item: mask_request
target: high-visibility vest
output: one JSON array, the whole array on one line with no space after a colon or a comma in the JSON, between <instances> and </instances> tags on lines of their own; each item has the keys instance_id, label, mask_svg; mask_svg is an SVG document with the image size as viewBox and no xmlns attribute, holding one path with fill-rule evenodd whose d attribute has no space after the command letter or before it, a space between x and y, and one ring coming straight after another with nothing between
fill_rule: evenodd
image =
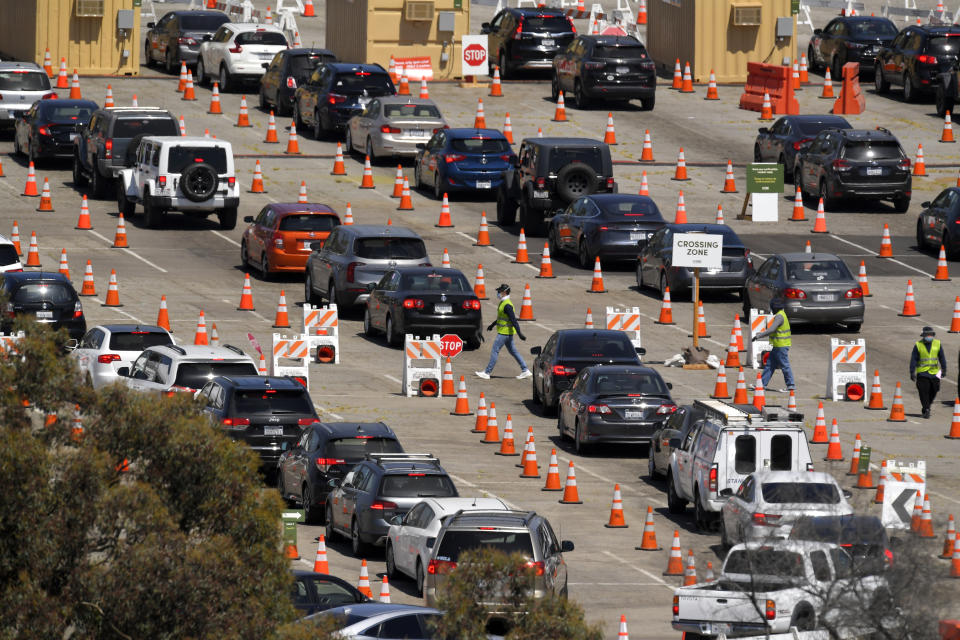
<instances>
[{"instance_id":1,"label":"high-visibility vest","mask_svg":"<svg viewBox=\"0 0 960 640\"><path fill-rule=\"evenodd\" d=\"M782 322L770 339L770 343L772 347L791 347L791 330L788 318L784 310L780 309L775 315L781 316Z\"/></svg>"},{"instance_id":2,"label":"high-visibility vest","mask_svg":"<svg viewBox=\"0 0 960 640\"><path fill-rule=\"evenodd\" d=\"M916 373L929 373L935 375L940 372L939 357L938 358L941 344L939 340L934 339L931 343L929 350L926 344L921 340L916 343L919 356Z\"/></svg>"},{"instance_id":3,"label":"high-visibility vest","mask_svg":"<svg viewBox=\"0 0 960 640\"><path fill-rule=\"evenodd\" d=\"M512 301L505 299L499 303L497 313L497 333L503 335L512 335L516 334L516 330L505 311L508 306L513 309Z\"/></svg>"}]
</instances>

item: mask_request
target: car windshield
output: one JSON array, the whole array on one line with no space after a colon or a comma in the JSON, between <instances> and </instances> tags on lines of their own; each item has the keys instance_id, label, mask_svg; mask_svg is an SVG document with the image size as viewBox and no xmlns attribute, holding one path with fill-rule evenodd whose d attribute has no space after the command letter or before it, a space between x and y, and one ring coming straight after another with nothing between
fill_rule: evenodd
<instances>
[{"instance_id":1,"label":"car windshield","mask_svg":"<svg viewBox=\"0 0 960 640\"><path fill-rule=\"evenodd\" d=\"M630 199L618 200L603 198L594 201L600 208L609 220L637 221L641 219L645 221L659 221L663 220L662 216L655 204L652 200L634 200Z\"/></svg>"},{"instance_id":2,"label":"car windshield","mask_svg":"<svg viewBox=\"0 0 960 640\"><path fill-rule=\"evenodd\" d=\"M294 76L298 82L302 82L308 79L318 64L332 59L332 56L323 56L319 54L306 54L304 55L289 56L289 61L290 75Z\"/></svg>"},{"instance_id":3,"label":"car windshield","mask_svg":"<svg viewBox=\"0 0 960 640\"><path fill-rule=\"evenodd\" d=\"M605 58L631 59L638 60L647 58L646 48L639 44L633 45L620 45L597 43L594 50L596 57Z\"/></svg>"},{"instance_id":4,"label":"car windshield","mask_svg":"<svg viewBox=\"0 0 960 640\"><path fill-rule=\"evenodd\" d=\"M384 73L374 73L357 71L337 74L333 82L332 91L337 94L348 95L366 95L371 96L392 95L395 91L389 76Z\"/></svg>"},{"instance_id":5,"label":"car windshield","mask_svg":"<svg viewBox=\"0 0 960 640\"><path fill-rule=\"evenodd\" d=\"M432 105L416 104L384 104L384 115L386 118L405 119L413 119L436 120L441 118L440 113L436 106Z\"/></svg>"},{"instance_id":6,"label":"car windshield","mask_svg":"<svg viewBox=\"0 0 960 640\"><path fill-rule=\"evenodd\" d=\"M171 146L169 150L168 163L168 172L173 173L182 173L190 164L203 163L211 165L218 174L228 173L228 166L226 150L221 147L201 147Z\"/></svg>"},{"instance_id":7,"label":"car windshield","mask_svg":"<svg viewBox=\"0 0 960 640\"><path fill-rule=\"evenodd\" d=\"M250 415L265 414L269 415L290 414L313 414L313 408L309 396L304 389L261 389L259 390L237 390L233 397L233 410L235 415Z\"/></svg>"},{"instance_id":8,"label":"car windshield","mask_svg":"<svg viewBox=\"0 0 960 640\"><path fill-rule=\"evenodd\" d=\"M487 154L504 153L510 153L510 148L509 144L505 139L497 138L488 138L474 137L472 138L456 138L451 140L451 147L456 151L470 153L483 153Z\"/></svg>"},{"instance_id":9,"label":"car windshield","mask_svg":"<svg viewBox=\"0 0 960 640\"><path fill-rule=\"evenodd\" d=\"M844 150L844 156L847 160L858 161L885 160L898 159L902 156L899 145L893 141L848 141Z\"/></svg>"},{"instance_id":10,"label":"car windshield","mask_svg":"<svg viewBox=\"0 0 960 640\"><path fill-rule=\"evenodd\" d=\"M259 30L240 33L235 37L235 44L240 45L287 46L288 43L284 34L278 32L266 30Z\"/></svg>"},{"instance_id":11,"label":"car windshield","mask_svg":"<svg viewBox=\"0 0 960 640\"><path fill-rule=\"evenodd\" d=\"M81 105L73 105L65 106L57 105L57 101L42 101L43 108L42 115L52 123L58 123L69 124L78 121L86 121L97 107L94 105L85 106Z\"/></svg>"},{"instance_id":12,"label":"car windshield","mask_svg":"<svg viewBox=\"0 0 960 640\"><path fill-rule=\"evenodd\" d=\"M463 293L472 292L472 287L463 275L459 273L432 273L402 274L400 285L401 290L410 291L444 293Z\"/></svg>"},{"instance_id":13,"label":"car windshield","mask_svg":"<svg viewBox=\"0 0 960 640\"><path fill-rule=\"evenodd\" d=\"M563 340L560 351L562 358L600 358L604 359L611 358L628 358L635 357L635 352L632 344L624 336L622 340L612 336L604 336L586 335L584 336L568 336Z\"/></svg>"},{"instance_id":14,"label":"car windshield","mask_svg":"<svg viewBox=\"0 0 960 640\"><path fill-rule=\"evenodd\" d=\"M452 482L446 475L426 474L419 472L411 472L409 473L385 475L381 482L380 495L400 498L411 497L449 497L458 495Z\"/></svg>"},{"instance_id":15,"label":"car windshield","mask_svg":"<svg viewBox=\"0 0 960 640\"><path fill-rule=\"evenodd\" d=\"M49 90L51 86L49 79L45 73L36 71L32 71L11 70L9 71L0 71L0 92L5 90L10 91L40 91Z\"/></svg>"},{"instance_id":16,"label":"car windshield","mask_svg":"<svg viewBox=\"0 0 960 640\"><path fill-rule=\"evenodd\" d=\"M304 214L288 214L281 219L279 226L279 230L284 231L329 232L340 223L335 215L302 213Z\"/></svg>"},{"instance_id":17,"label":"car windshield","mask_svg":"<svg viewBox=\"0 0 960 640\"><path fill-rule=\"evenodd\" d=\"M194 389L201 389L208 381L217 376L259 375L256 366L252 363L202 362L204 363L183 363L179 365L174 385Z\"/></svg>"},{"instance_id":18,"label":"car windshield","mask_svg":"<svg viewBox=\"0 0 960 640\"><path fill-rule=\"evenodd\" d=\"M927 52L933 56L957 56L960 45L960 34L949 34L951 35L932 37L928 43Z\"/></svg>"},{"instance_id":19,"label":"car windshield","mask_svg":"<svg viewBox=\"0 0 960 640\"><path fill-rule=\"evenodd\" d=\"M787 262L787 276L789 280L804 281L826 281L851 280L852 276L845 264L839 260L824 260L820 261Z\"/></svg>"},{"instance_id":20,"label":"car windshield","mask_svg":"<svg viewBox=\"0 0 960 640\"><path fill-rule=\"evenodd\" d=\"M189 13L180 14L179 18L181 27L184 31L206 31L211 32L215 31L223 24L229 22L229 17L225 15L196 15Z\"/></svg>"},{"instance_id":21,"label":"car windshield","mask_svg":"<svg viewBox=\"0 0 960 640\"><path fill-rule=\"evenodd\" d=\"M865 21L856 21L849 24L852 34L856 36L865 37L892 38L896 36L898 32L895 26L887 21L879 20L869 20Z\"/></svg>"},{"instance_id":22,"label":"car windshield","mask_svg":"<svg viewBox=\"0 0 960 640\"><path fill-rule=\"evenodd\" d=\"M533 549L529 532L525 531L470 531L448 530L443 537L437 552L436 559L442 561L457 562L463 552L474 549L492 548L508 554L519 553L528 558L533 558Z\"/></svg>"},{"instance_id":23,"label":"car windshield","mask_svg":"<svg viewBox=\"0 0 960 640\"><path fill-rule=\"evenodd\" d=\"M358 602L357 595L346 587L333 581L319 576L299 575L295 579L292 591L292 597L294 605L305 606L321 605L327 608Z\"/></svg>"},{"instance_id":24,"label":"car windshield","mask_svg":"<svg viewBox=\"0 0 960 640\"><path fill-rule=\"evenodd\" d=\"M598 394L606 395L625 394L668 395L668 391L665 384L658 375L651 373L601 373L593 376L593 391Z\"/></svg>"},{"instance_id":25,"label":"car windshield","mask_svg":"<svg viewBox=\"0 0 960 640\"><path fill-rule=\"evenodd\" d=\"M124 332L110 331L109 349L112 351L135 351L139 352L153 346L168 345L173 343L169 334L165 332L149 331L135 331Z\"/></svg>"},{"instance_id":26,"label":"car windshield","mask_svg":"<svg viewBox=\"0 0 960 640\"><path fill-rule=\"evenodd\" d=\"M551 173L556 173L566 166L574 162L580 162L586 164L598 173L603 174L603 162L600 149L595 147L576 147L574 148L555 148L550 151L549 156L549 166L548 168Z\"/></svg>"},{"instance_id":27,"label":"car windshield","mask_svg":"<svg viewBox=\"0 0 960 640\"><path fill-rule=\"evenodd\" d=\"M804 577L804 564L803 557L799 553L767 548L752 549L739 549L729 552L722 572L729 574L756 574L786 577Z\"/></svg>"},{"instance_id":28,"label":"car windshield","mask_svg":"<svg viewBox=\"0 0 960 640\"><path fill-rule=\"evenodd\" d=\"M380 238L361 238L356 241L354 253L357 257L374 260L401 260L426 258L427 254L425 245L420 238Z\"/></svg>"},{"instance_id":29,"label":"car windshield","mask_svg":"<svg viewBox=\"0 0 960 640\"><path fill-rule=\"evenodd\" d=\"M9 244L0 244L0 266L4 266L16 264L19 262L19 257L14 246Z\"/></svg>"},{"instance_id":30,"label":"car windshield","mask_svg":"<svg viewBox=\"0 0 960 640\"><path fill-rule=\"evenodd\" d=\"M358 436L341 438L330 440L326 446L326 457L345 460L362 460L367 454L388 453L403 453L402 447L397 439L375 436Z\"/></svg>"},{"instance_id":31,"label":"car windshield","mask_svg":"<svg viewBox=\"0 0 960 640\"><path fill-rule=\"evenodd\" d=\"M522 31L536 33L565 33L572 32L571 24L565 17L557 16L525 16L522 21Z\"/></svg>"},{"instance_id":32,"label":"car windshield","mask_svg":"<svg viewBox=\"0 0 960 640\"><path fill-rule=\"evenodd\" d=\"M17 289L12 298L13 302L23 304L30 304L44 302L55 304L66 304L76 299L76 294L68 285L54 282L46 282L44 283L27 283L22 285Z\"/></svg>"},{"instance_id":33,"label":"car windshield","mask_svg":"<svg viewBox=\"0 0 960 640\"><path fill-rule=\"evenodd\" d=\"M820 504L840 504L841 497L836 485L829 483L783 482L762 483L762 495L765 502L773 504L799 503Z\"/></svg>"},{"instance_id":34,"label":"car windshield","mask_svg":"<svg viewBox=\"0 0 960 640\"><path fill-rule=\"evenodd\" d=\"M794 121L795 125L804 136L813 137L821 131L828 128L841 129L849 129L853 127L844 120L838 119L826 119L821 121L807 120L798 120Z\"/></svg>"},{"instance_id":35,"label":"car windshield","mask_svg":"<svg viewBox=\"0 0 960 640\"><path fill-rule=\"evenodd\" d=\"M114 138L125 139L132 138L138 135L167 136L179 136L179 130L178 123L170 118L122 118L115 121L112 136Z\"/></svg>"}]
</instances>

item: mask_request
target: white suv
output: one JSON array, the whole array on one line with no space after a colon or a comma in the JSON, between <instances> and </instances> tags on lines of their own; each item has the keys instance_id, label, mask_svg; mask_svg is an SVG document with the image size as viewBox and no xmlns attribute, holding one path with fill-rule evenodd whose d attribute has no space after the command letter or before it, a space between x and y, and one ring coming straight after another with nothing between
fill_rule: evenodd
<instances>
[{"instance_id":1,"label":"white suv","mask_svg":"<svg viewBox=\"0 0 960 640\"><path fill-rule=\"evenodd\" d=\"M136 154L134 166L119 171L117 195L119 210L128 217L134 213L136 204L141 203L144 209L146 227L159 227L167 210L178 210L190 216L205 217L214 212L218 215L221 229L233 229L236 225L239 196L231 144L226 141L202 137L149 136L142 139Z\"/></svg>"},{"instance_id":2,"label":"white suv","mask_svg":"<svg viewBox=\"0 0 960 640\"><path fill-rule=\"evenodd\" d=\"M57 93L52 89L50 81L43 69L34 63L28 62L9 61L0 63L0 126L12 126L16 118L26 112L35 101L43 99L57 99Z\"/></svg>"},{"instance_id":3,"label":"white suv","mask_svg":"<svg viewBox=\"0 0 960 640\"><path fill-rule=\"evenodd\" d=\"M257 367L252 358L237 347L230 345L219 346L177 345L168 344L149 347L140 354L130 367L122 367L117 370L118 380L135 390L145 392L195 392L203 388L206 383L217 376L242 375L258 375Z\"/></svg>"},{"instance_id":4,"label":"white suv","mask_svg":"<svg viewBox=\"0 0 960 640\"><path fill-rule=\"evenodd\" d=\"M252 80L259 80L277 53L288 48L289 44L285 35L279 27L273 25L225 23L221 26L213 36L205 36L198 53L196 76L198 84L203 85L218 79L220 91L226 92L235 88L234 84L243 79Z\"/></svg>"},{"instance_id":5,"label":"white suv","mask_svg":"<svg viewBox=\"0 0 960 640\"><path fill-rule=\"evenodd\" d=\"M13 242L4 236L0 234L0 272L17 271L22 271L23 267L20 260Z\"/></svg>"}]
</instances>

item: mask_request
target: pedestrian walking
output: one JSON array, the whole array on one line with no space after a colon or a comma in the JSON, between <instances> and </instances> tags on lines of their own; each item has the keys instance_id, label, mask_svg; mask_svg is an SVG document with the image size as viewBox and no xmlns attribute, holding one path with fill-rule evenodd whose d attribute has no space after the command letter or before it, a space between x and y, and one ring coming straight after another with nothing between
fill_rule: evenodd
<instances>
[{"instance_id":1,"label":"pedestrian walking","mask_svg":"<svg viewBox=\"0 0 960 640\"><path fill-rule=\"evenodd\" d=\"M510 287L506 284L502 284L496 288L498 303L497 315L496 320L487 327L487 332L496 328L497 335L492 346L490 359L485 370L474 372L477 376L483 379L489 379L498 359L499 352L505 346L521 367L521 373L515 378L520 379L528 378L532 375L518 349L514 340L515 335L525 342L526 338L520 329L512 301L510 299Z\"/></svg>"},{"instance_id":2,"label":"pedestrian walking","mask_svg":"<svg viewBox=\"0 0 960 640\"><path fill-rule=\"evenodd\" d=\"M795 390L795 382L788 356L791 343L791 331L790 324L784 309L783 300L774 298L769 305L774 314L773 319L767 329L750 338L754 340L760 339L770 336L771 349L762 374L762 382L765 389L767 388L774 371L778 369L782 371L786 386L788 391Z\"/></svg>"},{"instance_id":3,"label":"pedestrian walking","mask_svg":"<svg viewBox=\"0 0 960 640\"><path fill-rule=\"evenodd\" d=\"M940 379L946 374L947 368L946 359L939 340L935 339L935 330L928 325L922 328L921 339L914 344L910 361L910 377L916 384L921 405L923 418L930 418L932 404L935 399L940 388Z\"/></svg>"}]
</instances>

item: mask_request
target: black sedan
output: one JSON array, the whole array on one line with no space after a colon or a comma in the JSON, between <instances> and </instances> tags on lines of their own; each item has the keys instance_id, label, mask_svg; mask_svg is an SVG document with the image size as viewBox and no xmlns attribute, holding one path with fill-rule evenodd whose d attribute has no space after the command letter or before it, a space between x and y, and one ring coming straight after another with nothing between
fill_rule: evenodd
<instances>
[{"instance_id":1,"label":"black sedan","mask_svg":"<svg viewBox=\"0 0 960 640\"><path fill-rule=\"evenodd\" d=\"M674 449L678 448L684 439L690 436L691 431L696 422L704 416L703 410L697 405L680 405L660 426L653 434L648 455L648 474L651 479L664 476L669 468L671 455Z\"/></svg>"},{"instance_id":2,"label":"black sedan","mask_svg":"<svg viewBox=\"0 0 960 640\"><path fill-rule=\"evenodd\" d=\"M889 45L897 35L898 30L895 24L886 17L864 16L842 16L834 18L822 29L815 29L808 46L808 60L812 70L830 67L833 82L842 81L842 66L848 62L854 62L860 64L860 76L873 73L875 57L881 46Z\"/></svg>"},{"instance_id":3,"label":"black sedan","mask_svg":"<svg viewBox=\"0 0 960 640\"><path fill-rule=\"evenodd\" d=\"M230 17L221 11L209 10L183 10L167 12L157 23L148 22L144 48L144 63L149 67L160 61L168 73L178 73L183 62L190 67L194 67L197 62L200 46L206 36L211 36L224 24L230 22Z\"/></svg>"},{"instance_id":4,"label":"black sedan","mask_svg":"<svg viewBox=\"0 0 960 640\"><path fill-rule=\"evenodd\" d=\"M542 348L538 346L530 349L530 353L536 356L532 369L532 396L534 401L542 404L546 412L551 413L557 409L561 393L570 388L574 379L583 368L597 364L620 365L641 365L640 357L646 350L634 346L624 331L588 329L562 329L554 333Z\"/></svg>"},{"instance_id":5,"label":"black sedan","mask_svg":"<svg viewBox=\"0 0 960 640\"><path fill-rule=\"evenodd\" d=\"M693 284L693 268L672 266L673 235L679 233L697 233L722 235L722 267L718 269L701 270L700 285L701 290L740 292L753 268L749 259L750 252L736 233L728 225L690 223L686 224L668 224L654 234L640 252L636 274L638 286L656 288L662 298L668 285L673 296L690 292Z\"/></svg>"},{"instance_id":6,"label":"black sedan","mask_svg":"<svg viewBox=\"0 0 960 640\"><path fill-rule=\"evenodd\" d=\"M754 152L754 162L777 162L784 166L785 180L792 181L797 153L822 130L827 128L842 129L852 129L850 124L843 116L827 115L794 115L781 117L770 127L760 127L755 141Z\"/></svg>"},{"instance_id":7,"label":"black sedan","mask_svg":"<svg viewBox=\"0 0 960 640\"><path fill-rule=\"evenodd\" d=\"M405 267L387 271L378 283L367 286L370 292L364 317L364 333L370 337L377 331L384 331L390 346L401 346L404 334L425 335L450 333L459 335L470 349L474 349L480 346L482 331L481 304L465 276L457 269L426 267Z\"/></svg>"},{"instance_id":8,"label":"black sedan","mask_svg":"<svg viewBox=\"0 0 960 640\"><path fill-rule=\"evenodd\" d=\"M51 272L7 272L2 275L2 293L8 299L3 321L0 321L0 333L11 333L13 326L13 318L20 316L32 317L38 322L47 324L54 330L65 328L70 338L80 340L86 332L86 322L82 306L78 296L70 281L63 274Z\"/></svg>"},{"instance_id":9,"label":"black sedan","mask_svg":"<svg viewBox=\"0 0 960 640\"><path fill-rule=\"evenodd\" d=\"M93 112L99 108L96 102L86 100L55 99L57 100L38 100L14 122L14 151L28 156L29 161L36 163L41 158L73 157L74 153L73 135L78 131L78 125L82 126L88 123Z\"/></svg>"},{"instance_id":10,"label":"black sedan","mask_svg":"<svg viewBox=\"0 0 960 640\"><path fill-rule=\"evenodd\" d=\"M749 317L749 309L769 309L772 299L784 301L786 315L792 324L806 323L815 324L845 324L849 331L858 332L864 320L863 290L842 259L832 254L822 253L787 253L772 255L752 274L747 278L742 296L745 317Z\"/></svg>"},{"instance_id":11,"label":"black sedan","mask_svg":"<svg viewBox=\"0 0 960 640\"><path fill-rule=\"evenodd\" d=\"M561 92L572 91L577 108L584 109L592 100L621 101L640 99L642 110L653 110L655 103L656 75L655 64L642 43L632 36L604 35L579 35L574 41L553 58L552 98L555 103Z\"/></svg>"},{"instance_id":12,"label":"black sedan","mask_svg":"<svg viewBox=\"0 0 960 640\"><path fill-rule=\"evenodd\" d=\"M277 116L289 116L292 112L295 93L298 86L306 83L315 69L319 64L337 61L336 55L327 49L315 48L294 48L279 51L269 65L260 80L259 97L259 105L262 110L275 109Z\"/></svg>"},{"instance_id":13,"label":"black sedan","mask_svg":"<svg viewBox=\"0 0 960 640\"><path fill-rule=\"evenodd\" d=\"M624 366L594 365L581 370L570 389L560 395L558 411L558 430L563 439L572 437L576 453L584 453L590 445L602 443L626 444L650 442L654 433L668 416L678 409L669 392L670 384L664 382L657 372L646 366Z\"/></svg>"},{"instance_id":14,"label":"black sedan","mask_svg":"<svg viewBox=\"0 0 960 640\"><path fill-rule=\"evenodd\" d=\"M916 240L918 248L923 249L929 247L937 250L942 244L948 259L953 260L960 258L960 188L951 187L944 190L933 200L921 203L923 208L918 217L917 223Z\"/></svg>"},{"instance_id":15,"label":"black sedan","mask_svg":"<svg viewBox=\"0 0 960 640\"><path fill-rule=\"evenodd\" d=\"M645 245L648 238L666 224L654 201L646 196L623 194L595 194L574 200L562 213L551 218L548 229L551 252L565 251L576 255L581 267L593 269L596 256L603 260L635 260L640 246Z\"/></svg>"},{"instance_id":16,"label":"black sedan","mask_svg":"<svg viewBox=\"0 0 960 640\"><path fill-rule=\"evenodd\" d=\"M293 605L301 615L308 615L336 607L372 601L352 585L338 577L332 575L300 570L292 570L293 578L292 597Z\"/></svg>"}]
</instances>

